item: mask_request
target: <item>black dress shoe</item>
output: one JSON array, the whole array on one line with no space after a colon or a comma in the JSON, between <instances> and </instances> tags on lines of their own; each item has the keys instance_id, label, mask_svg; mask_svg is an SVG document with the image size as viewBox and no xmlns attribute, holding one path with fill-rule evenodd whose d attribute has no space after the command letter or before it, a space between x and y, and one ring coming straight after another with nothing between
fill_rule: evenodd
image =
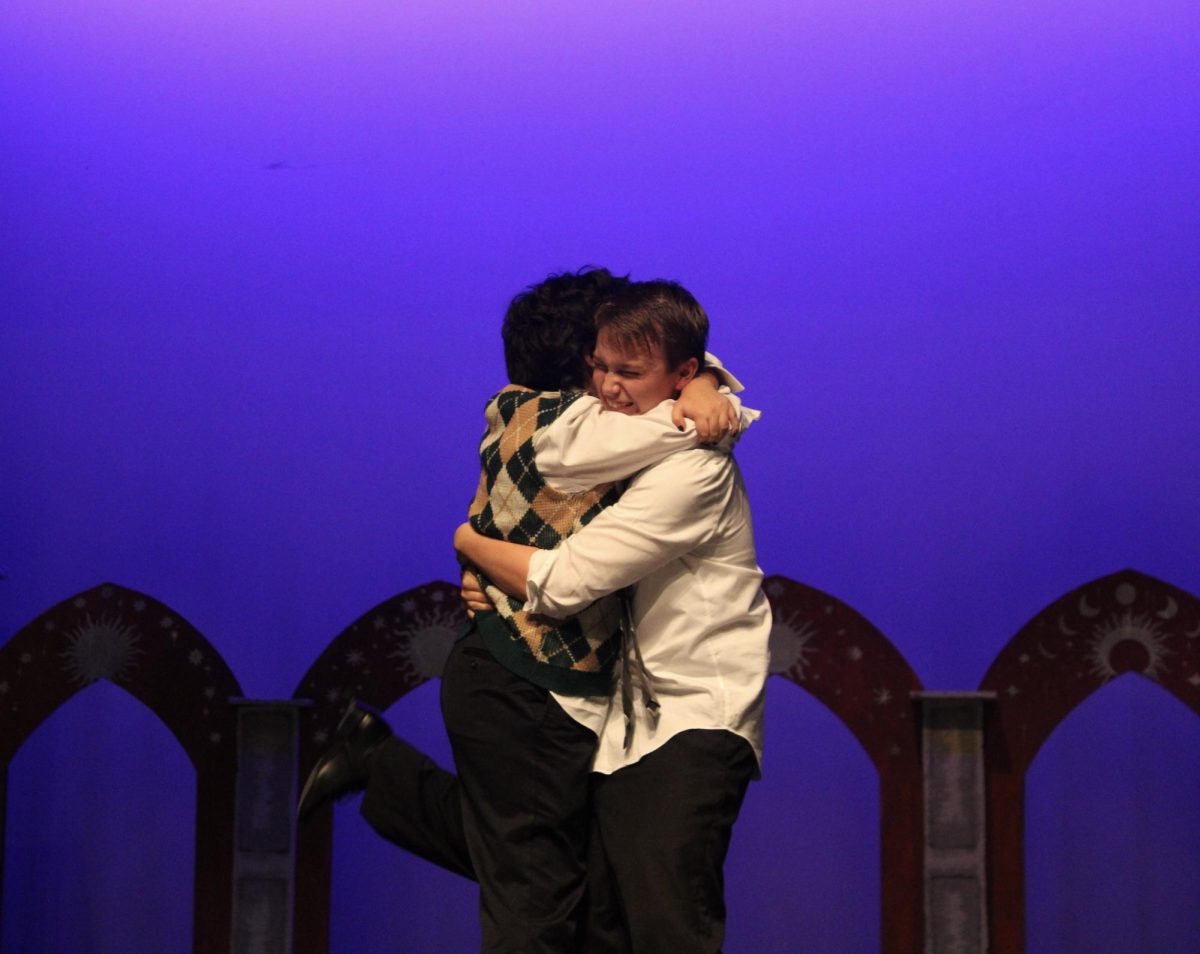
<instances>
[{"instance_id":1,"label":"black dress shoe","mask_svg":"<svg viewBox=\"0 0 1200 954\"><path fill-rule=\"evenodd\" d=\"M393 734L380 713L352 700L340 720L329 748L321 754L310 773L301 792L298 807L298 819L302 821L327 803L365 789L368 780L367 759L374 750Z\"/></svg>"}]
</instances>

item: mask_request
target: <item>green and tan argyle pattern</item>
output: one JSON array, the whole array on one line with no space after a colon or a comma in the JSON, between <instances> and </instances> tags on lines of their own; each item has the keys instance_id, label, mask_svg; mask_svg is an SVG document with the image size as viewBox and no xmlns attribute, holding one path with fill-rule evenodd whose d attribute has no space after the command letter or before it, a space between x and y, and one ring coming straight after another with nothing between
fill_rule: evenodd
<instances>
[{"instance_id":1,"label":"green and tan argyle pattern","mask_svg":"<svg viewBox=\"0 0 1200 954\"><path fill-rule=\"evenodd\" d=\"M566 536L584 526L603 509L617 500L620 490L615 483L604 484L582 493L563 493L548 486L536 467L533 450L535 437L558 418L582 392L539 392L512 385L499 392L486 407L487 429L480 444L481 476L478 490L470 509L470 521L478 533L547 550L558 546ZM508 627L512 638L541 665L590 673L609 673L619 650L621 610L617 596L601 599L570 620L555 620L527 613L519 602L485 581L485 589ZM562 689L558 679L551 688Z\"/></svg>"}]
</instances>

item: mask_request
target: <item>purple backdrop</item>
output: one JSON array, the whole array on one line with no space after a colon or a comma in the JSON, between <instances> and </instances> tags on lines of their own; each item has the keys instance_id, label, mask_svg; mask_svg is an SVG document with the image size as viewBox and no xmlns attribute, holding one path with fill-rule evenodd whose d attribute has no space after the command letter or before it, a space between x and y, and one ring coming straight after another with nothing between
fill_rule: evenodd
<instances>
[{"instance_id":1,"label":"purple backdrop","mask_svg":"<svg viewBox=\"0 0 1200 954\"><path fill-rule=\"evenodd\" d=\"M498 322L510 295L549 272L589 264L684 282L711 311L714 349L751 385L746 399L766 414L738 451L757 515L761 566L836 594L881 627L932 689L973 689L1004 642L1043 605L1086 580L1129 566L1200 594L1200 11L1193 0L879 3L871 0L723 3L412 2L168 4L130 0L9 0L0 27L0 524L0 640L52 604L106 579L149 593L181 612L212 641L252 697L286 697L330 638L377 601L428 580L454 578L449 538L474 487L482 400L503 381ZM192 779L168 732L117 688L90 687L31 739L12 764L2 945L23 954L186 950L190 923ZM1200 932L1200 725L1172 698L1127 676L1087 703L1051 740L1030 777L1030 951L1182 951ZM730 862L731 951L863 952L878 944L877 799L870 763L837 721L790 684L778 683L769 702L767 779L752 790ZM388 849L346 807L338 812L333 951L469 950L473 928L471 888ZM407 734L446 757L434 695L427 687L394 709Z\"/></svg>"}]
</instances>

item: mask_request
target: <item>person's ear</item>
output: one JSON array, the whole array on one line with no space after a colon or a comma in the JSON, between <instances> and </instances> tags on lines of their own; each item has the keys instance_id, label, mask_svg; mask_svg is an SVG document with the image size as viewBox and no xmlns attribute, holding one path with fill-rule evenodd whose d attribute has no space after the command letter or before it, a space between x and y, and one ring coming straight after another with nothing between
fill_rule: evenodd
<instances>
[{"instance_id":1,"label":"person's ear","mask_svg":"<svg viewBox=\"0 0 1200 954\"><path fill-rule=\"evenodd\" d=\"M674 372L676 378L675 389L677 391L681 390L687 383L693 379L698 372L699 368L699 360L695 357L691 357L679 365Z\"/></svg>"}]
</instances>

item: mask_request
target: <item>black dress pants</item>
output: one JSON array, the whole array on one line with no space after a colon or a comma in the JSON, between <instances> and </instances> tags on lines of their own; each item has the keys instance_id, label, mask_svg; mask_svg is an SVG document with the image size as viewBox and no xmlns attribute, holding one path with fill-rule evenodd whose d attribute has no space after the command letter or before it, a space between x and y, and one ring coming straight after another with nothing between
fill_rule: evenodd
<instances>
[{"instance_id":1,"label":"black dress pants","mask_svg":"<svg viewBox=\"0 0 1200 954\"><path fill-rule=\"evenodd\" d=\"M726 933L723 869L732 831L748 784L758 765L751 746L742 738L725 730L689 730L677 735L635 763L609 775L593 775L593 809L600 844L596 846L612 879L620 914L596 915L601 924L624 923L629 941L635 954L718 954Z\"/></svg>"},{"instance_id":2,"label":"black dress pants","mask_svg":"<svg viewBox=\"0 0 1200 954\"><path fill-rule=\"evenodd\" d=\"M478 881L466 844L459 777L441 768L433 760L401 739L393 736L378 747L368 761L368 781L359 812L382 838L409 852L463 877ZM631 950L623 915L593 821L589 844L587 891L580 916L583 932L572 949L577 954L630 954Z\"/></svg>"},{"instance_id":3,"label":"black dress pants","mask_svg":"<svg viewBox=\"0 0 1200 954\"><path fill-rule=\"evenodd\" d=\"M376 832L388 841L449 871L477 881L465 837L459 778L454 774L446 771L426 755L396 736L384 741L370 756L367 763L367 784L359 812Z\"/></svg>"},{"instance_id":4,"label":"black dress pants","mask_svg":"<svg viewBox=\"0 0 1200 954\"><path fill-rule=\"evenodd\" d=\"M589 770L596 746L595 735L568 716L546 690L516 675L495 660L473 628L453 647L443 672L441 703L459 780L462 830L470 861L479 883L483 951L492 954L564 954L578 950L587 880L590 815Z\"/></svg>"},{"instance_id":5,"label":"black dress pants","mask_svg":"<svg viewBox=\"0 0 1200 954\"><path fill-rule=\"evenodd\" d=\"M696 954L721 951L725 922L723 867L732 828L757 762L748 743L726 731L695 730L682 733L636 763L610 775L592 775L592 823L584 904L565 917L576 937L567 942L568 929L542 923L553 944L568 943L566 947L532 947L528 950L568 950L582 954ZM364 817L383 838L451 871L476 880L466 830L463 787L459 779L398 738L382 744L368 762L368 783L361 810ZM485 930L485 950L517 950L498 937L490 941ZM557 897L562 885L548 884L546 897ZM497 792L499 802L511 805L513 796ZM539 871L525 872L530 883L539 879ZM475 653L465 653L469 667Z\"/></svg>"}]
</instances>

